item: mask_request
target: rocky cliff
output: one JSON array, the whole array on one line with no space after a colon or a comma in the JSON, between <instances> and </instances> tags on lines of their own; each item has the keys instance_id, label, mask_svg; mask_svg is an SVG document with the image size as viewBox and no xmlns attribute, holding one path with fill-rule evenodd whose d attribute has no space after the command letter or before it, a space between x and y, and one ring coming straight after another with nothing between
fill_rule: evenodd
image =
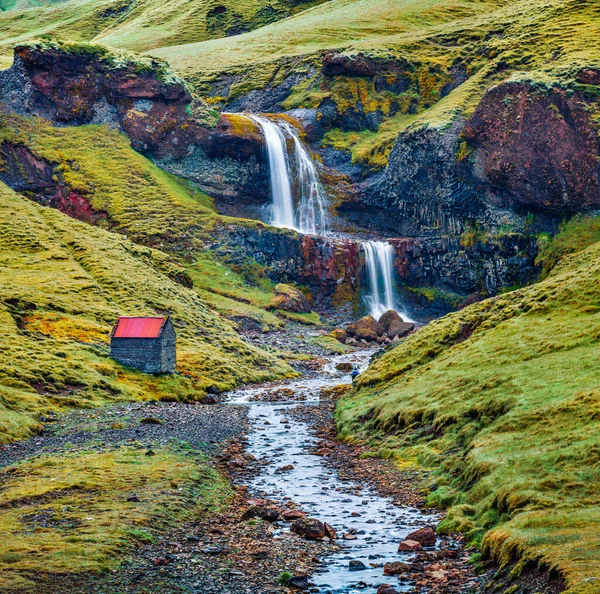
<instances>
[{"instance_id":1,"label":"rocky cliff","mask_svg":"<svg viewBox=\"0 0 600 594\"><path fill-rule=\"evenodd\" d=\"M158 60L114 53L101 46L85 44L48 42L35 42L16 46L13 67L0 73L0 88L4 105L21 114L36 115L59 125L102 124L117 128L127 134L134 149L153 158L167 169L184 175L217 198L258 200L268 194L267 175L263 157L263 140L254 124L240 116L220 114L208 107L205 102L191 93L187 85L170 71L165 63Z\"/></svg>"}]
</instances>

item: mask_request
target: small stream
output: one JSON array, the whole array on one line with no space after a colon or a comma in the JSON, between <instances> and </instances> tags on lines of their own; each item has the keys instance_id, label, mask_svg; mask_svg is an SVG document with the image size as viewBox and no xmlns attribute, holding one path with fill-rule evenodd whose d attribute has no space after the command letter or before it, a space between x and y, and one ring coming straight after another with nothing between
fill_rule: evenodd
<instances>
[{"instance_id":1,"label":"small stream","mask_svg":"<svg viewBox=\"0 0 600 594\"><path fill-rule=\"evenodd\" d=\"M325 594L362 593L374 594L381 583L393 583L397 591L408 591L412 586L383 575L383 564L392 561L409 561L414 555L410 553L397 553L398 545L408 533L430 523L432 518L413 508L395 506L391 499L377 495L371 488L339 477L337 470L327 467L322 457L310 453L318 441L307 424L296 419L288 413L300 404L317 405L321 388L352 382L350 375L335 370L339 362L349 362L364 370L373 352L364 351L347 355L332 357L319 377L285 382L269 388L251 388L231 393L230 403L249 407L248 415L250 426L247 451L259 460L268 462L247 485L252 493L269 498L283 505L290 500L299 505L308 517L316 518L333 526L338 534L340 553L324 558L325 563L310 577L318 592ZM264 394L281 388L293 390L293 400L270 402L252 400ZM350 560L362 561L367 569L359 571L349 571ZM276 471L289 464L294 466L293 470L285 472ZM355 536L356 540L343 540L342 536L349 533ZM290 531L287 523L281 531Z\"/></svg>"}]
</instances>

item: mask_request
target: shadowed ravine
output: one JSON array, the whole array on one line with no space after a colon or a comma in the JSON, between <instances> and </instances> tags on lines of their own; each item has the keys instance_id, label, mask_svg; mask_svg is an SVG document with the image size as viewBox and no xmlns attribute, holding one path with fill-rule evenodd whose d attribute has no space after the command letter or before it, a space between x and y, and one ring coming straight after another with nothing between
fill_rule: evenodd
<instances>
[{"instance_id":1,"label":"shadowed ravine","mask_svg":"<svg viewBox=\"0 0 600 594\"><path fill-rule=\"evenodd\" d=\"M362 369L367 366L372 350L331 358L319 377L279 384L293 391L294 400L273 403L256 400L265 389L254 388L233 392L230 397L230 405L247 406L250 425L247 450L261 462L259 473L248 481L247 485L253 494L272 499L283 505L290 500L297 504L310 517L332 525L338 533L340 552L324 559L325 563L309 578L316 589L310 591L335 594L360 592L372 594L384 580L383 563L395 561L408 561L414 554L397 552L399 543L411 532L430 523L433 518L412 507L396 507L390 498L382 497L369 488L339 476L337 470L326 466L322 457L311 453L317 441L308 424L294 417L293 412L301 404L318 406L320 389L352 382L350 376L335 370L339 362L350 362ZM367 567L357 571L349 570L351 560L360 561ZM398 591L410 591L413 586L409 583L395 585ZM293 470L282 472L281 467L293 465ZM345 540L342 536L350 534L356 540ZM287 526L280 530L280 534L290 530Z\"/></svg>"}]
</instances>

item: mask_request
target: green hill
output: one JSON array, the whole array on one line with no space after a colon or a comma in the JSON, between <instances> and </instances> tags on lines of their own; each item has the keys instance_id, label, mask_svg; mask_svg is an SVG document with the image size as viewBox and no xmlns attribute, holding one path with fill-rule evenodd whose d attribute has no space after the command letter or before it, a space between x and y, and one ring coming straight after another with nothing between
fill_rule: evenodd
<instances>
[{"instance_id":1,"label":"green hill","mask_svg":"<svg viewBox=\"0 0 600 594\"><path fill-rule=\"evenodd\" d=\"M337 415L339 429L346 438L369 441L374 455L389 458L401 466L423 466L437 469L431 502L449 507L448 516L441 525L440 531L464 531L484 552L504 565L519 561L515 574L529 562L557 569L567 578L569 593L598 593L600 544L600 453L598 431L600 415L600 383L598 365L600 354L600 244L596 243L566 258L539 284L488 300L435 321L375 361L358 380L355 389L340 403ZM550 261L565 248L569 236L577 242L581 233L593 238L598 223L591 219L585 226L580 221L557 238L555 249L546 249Z\"/></svg>"},{"instance_id":2,"label":"green hill","mask_svg":"<svg viewBox=\"0 0 600 594\"><path fill-rule=\"evenodd\" d=\"M600 67L600 51L595 41L600 25L600 8L597 4L578 0L457 0L403 0L396 2L377 0L333 0L295 16L232 39L220 39L152 50L152 54L166 59L176 72L194 84L201 94L222 94L222 84L212 86L223 77L232 82L222 100L232 100L252 90L277 85L293 74L303 77L283 104L286 109L297 107L318 107L325 101L332 100L340 113L357 108L366 113L380 111L385 115L378 129L344 132L334 130L324 139L327 144L352 151L354 159L378 167L385 165L392 145L398 134L408 127L443 127L460 115L470 115L488 87L510 77L532 80L541 85L571 84L581 67ZM411 85L401 92L377 91L372 79L353 76L324 77L321 72L322 55L328 50L351 56L362 54L370 58L396 60L410 75ZM401 106L397 113L388 113L393 101ZM454 88L447 96L443 90L448 84Z\"/></svg>"},{"instance_id":3,"label":"green hill","mask_svg":"<svg viewBox=\"0 0 600 594\"><path fill-rule=\"evenodd\" d=\"M96 41L118 48L141 52L154 48L206 40L248 31L294 14L324 0L300 0L293 2L282 0L168 0L164 1L146 0L135 2L128 0L73 0L67 1L37 0L3 0L0 6L0 33L2 53L7 64L14 44L42 35L54 35L74 41Z\"/></svg>"},{"instance_id":4,"label":"green hill","mask_svg":"<svg viewBox=\"0 0 600 594\"><path fill-rule=\"evenodd\" d=\"M49 407L90 405L107 400L136 398L153 399L195 399L201 397L208 385L215 384L225 388L240 382L265 380L291 372L284 363L242 341L229 322L210 310L203 298L226 313L255 316L263 323L281 324L275 316L250 303L266 304L271 300L270 285L252 287L244 279L207 255L199 255L194 264L185 264L198 284L192 290L176 282L186 271L176 248L171 256L146 245L181 241L181 235L193 225L200 227L214 216L210 200L183 186L132 150L123 135L93 126L55 130L47 124L18 119L18 131L3 120L3 141L27 138L34 153L49 160L68 186L87 193L93 205L111 216L113 233L72 219L55 210L36 205L2 185L0 310L3 320L0 374L0 441L6 442L38 428L37 416ZM153 378L121 367L108 358L108 335L117 315L153 314L170 311L179 324L179 374L170 378ZM123 234L140 241L145 236L146 247L124 238Z\"/></svg>"}]
</instances>

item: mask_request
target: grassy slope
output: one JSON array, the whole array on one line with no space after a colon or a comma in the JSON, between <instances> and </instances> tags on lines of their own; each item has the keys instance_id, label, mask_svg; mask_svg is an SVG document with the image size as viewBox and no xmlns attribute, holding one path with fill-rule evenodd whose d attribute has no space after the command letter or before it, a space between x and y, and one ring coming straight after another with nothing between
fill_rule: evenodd
<instances>
[{"instance_id":1,"label":"grassy slope","mask_svg":"<svg viewBox=\"0 0 600 594\"><path fill-rule=\"evenodd\" d=\"M110 230L121 233L137 242L171 253L185 265L203 299L217 310L227 315L245 315L270 328L279 328L283 324L279 318L266 310L272 298L273 283L252 270L234 271L202 247L216 225L234 221L217 214L211 199L196 190L185 181L170 175L133 150L126 136L102 126L90 126L55 128L43 119L27 119L5 114L0 119L0 139L27 146L34 155L56 165L55 170L67 186L85 196L95 210L108 213ZM249 225L263 225L248 221ZM237 224L245 223L236 219Z\"/></svg>"},{"instance_id":2,"label":"grassy slope","mask_svg":"<svg viewBox=\"0 0 600 594\"><path fill-rule=\"evenodd\" d=\"M407 105L398 115L384 119L378 132L344 133L334 130L325 142L352 151L354 159L376 166L385 165L389 151L398 133L410 126L434 125L443 126L459 114L469 114L487 88L513 74L544 81L570 81L578 67L600 64L600 50L595 40L600 24L600 8L597 4L576 0L427 0L403 0L396 2L381 0L333 0L324 5L233 39L221 39L154 50L153 54L166 58L178 73L194 83L202 91L222 72L235 73L241 77L230 90L230 97L279 79L288 71L279 65L287 60L295 71L305 69L310 62L318 68L320 52L329 49L405 58L416 67L411 88L397 100ZM341 78L330 88L323 88L318 74L309 82L300 83L286 103L286 107L315 106L330 96L343 111L345 103L357 104L360 99L366 110L379 109L385 114L390 98L385 92L377 94L371 85ZM450 69L457 66L466 69L467 80L441 101L439 91L451 78Z\"/></svg>"},{"instance_id":3,"label":"grassy slope","mask_svg":"<svg viewBox=\"0 0 600 594\"><path fill-rule=\"evenodd\" d=\"M342 401L337 412L339 429L347 438L371 440L376 455L393 458L399 464L419 464L439 468L437 486L430 501L451 506L441 530L463 530L488 553L505 564L518 559L540 561L564 571L571 593L598 593L600 546L600 438L598 432L600 417L600 382L597 369L600 352L600 244L596 243L575 255L567 256L541 283L475 305L434 322L376 361L360 378L354 391ZM563 251L570 229L566 229L555 250Z\"/></svg>"},{"instance_id":4,"label":"grassy slope","mask_svg":"<svg viewBox=\"0 0 600 594\"><path fill-rule=\"evenodd\" d=\"M26 434L37 427L36 417L49 406L72 405L93 405L107 400L130 398L198 398L208 385L216 383L224 388L243 381L258 381L290 372L286 365L242 341L229 324L208 308L196 292L171 281L163 272L175 266L164 253L134 244L118 235L77 222L54 210L35 205L3 186L0 190L2 205L0 219L0 313L3 331L0 341L0 441L6 441ZM156 378L123 368L108 358L108 335L117 315L153 314L168 310L179 323L178 369L183 375Z\"/></svg>"},{"instance_id":5,"label":"grassy slope","mask_svg":"<svg viewBox=\"0 0 600 594\"><path fill-rule=\"evenodd\" d=\"M15 593L47 591L51 583L57 584L58 576L112 570L132 548L141 543L150 542L168 526L197 516L201 510L213 511L226 504L229 491L227 484L199 453L191 457L192 452L182 448L161 449L154 457L146 457L144 449L123 447L112 451L100 452L91 450L70 454L44 456L0 471L3 488L0 494L0 528L5 537L0 544L0 591ZM127 504L125 497L134 491L141 501Z\"/></svg>"},{"instance_id":6,"label":"grassy slope","mask_svg":"<svg viewBox=\"0 0 600 594\"><path fill-rule=\"evenodd\" d=\"M41 35L55 35L75 41L100 41L113 47L140 52L159 47L200 41L225 36L232 30L250 30L294 13L324 0L309 0L292 4L282 0L223 0L219 3L208 0L142 0L135 2L124 0L71 0L67 2L53 2L46 0L2 0L0 8L8 11L0 14L0 51L7 65L10 58L10 49L15 43ZM211 16L211 11L218 6L224 7L225 11Z\"/></svg>"}]
</instances>

